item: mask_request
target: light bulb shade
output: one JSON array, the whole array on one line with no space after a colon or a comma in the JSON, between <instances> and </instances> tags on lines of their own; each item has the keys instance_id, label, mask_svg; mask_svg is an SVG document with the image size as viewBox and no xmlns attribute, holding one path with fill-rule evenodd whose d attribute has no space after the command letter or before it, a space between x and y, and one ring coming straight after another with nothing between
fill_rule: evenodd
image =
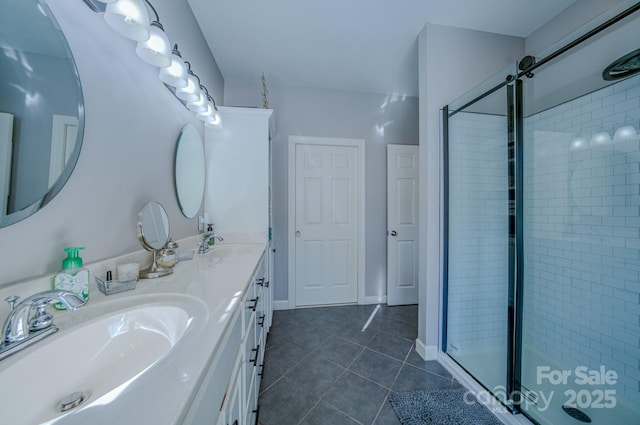
<instances>
[{"instance_id":1,"label":"light bulb shade","mask_svg":"<svg viewBox=\"0 0 640 425\"><path fill-rule=\"evenodd\" d=\"M196 117L201 120L206 122L213 119L213 116L215 111L213 107L213 104L211 100L208 100L206 104L206 108L204 111L196 113Z\"/></svg>"},{"instance_id":2,"label":"light bulb shade","mask_svg":"<svg viewBox=\"0 0 640 425\"><path fill-rule=\"evenodd\" d=\"M588 147L588 142L584 137L580 136L575 136L571 141L570 148L573 150L582 149Z\"/></svg>"},{"instance_id":3,"label":"light bulb shade","mask_svg":"<svg viewBox=\"0 0 640 425\"><path fill-rule=\"evenodd\" d=\"M181 57L174 51L171 56L171 65L160 69L159 78L165 83L177 89L186 87L188 83L187 78L188 77L187 68Z\"/></svg>"},{"instance_id":4,"label":"light bulb shade","mask_svg":"<svg viewBox=\"0 0 640 425\"><path fill-rule=\"evenodd\" d=\"M193 101L187 103L187 108L196 113L200 113L206 111L207 101L206 95L204 94L202 90L200 90L200 94L198 100Z\"/></svg>"},{"instance_id":5,"label":"light bulb shade","mask_svg":"<svg viewBox=\"0 0 640 425\"><path fill-rule=\"evenodd\" d=\"M193 74L188 74L188 80L187 84L184 88L177 89L175 93L177 97L188 102L192 102L199 99L199 84L196 78Z\"/></svg>"},{"instance_id":6,"label":"light bulb shade","mask_svg":"<svg viewBox=\"0 0 640 425\"><path fill-rule=\"evenodd\" d=\"M118 0L117 2L108 4L105 10L104 18L107 23L114 31L127 38L136 41L144 41L150 38L150 28L149 17L143 0Z\"/></svg>"},{"instance_id":7,"label":"light bulb shade","mask_svg":"<svg viewBox=\"0 0 640 425\"><path fill-rule=\"evenodd\" d=\"M623 141L634 141L637 137L636 129L630 125L626 125L619 128L615 131L614 137L614 141L618 142Z\"/></svg>"},{"instance_id":8,"label":"light bulb shade","mask_svg":"<svg viewBox=\"0 0 640 425\"><path fill-rule=\"evenodd\" d=\"M172 48L167 36L160 23L153 21L150 26L150 37L145 41L139 41L137 44L136 51L139 57L151 65L158 67L167 67L171 65Z\"/></svg>"},{"instance_id":9,"label":"light bulb shade","mask_svg":"<svg viewBox=\"0 0 640 425\"><path fill-rule=\"evenodd\" d=\"M221 124L221 119L219 114L217 110L214 110L214 112L213 119L206 121L205 122L205 126L210 127L216 128L220 128L222 123Z\"/></svg>"},{"instance_id":10,"label":"light bulb shade","mask_svg":"<svg viewBox=\"0 0 640 425\"><path fill-rule=\"evenodd\" d=\"M601 131L593 135L590 141L590 145L591 147L595 147L604 146L611 143L611 136L605 131Z\"/></svg>"}]
</instances>

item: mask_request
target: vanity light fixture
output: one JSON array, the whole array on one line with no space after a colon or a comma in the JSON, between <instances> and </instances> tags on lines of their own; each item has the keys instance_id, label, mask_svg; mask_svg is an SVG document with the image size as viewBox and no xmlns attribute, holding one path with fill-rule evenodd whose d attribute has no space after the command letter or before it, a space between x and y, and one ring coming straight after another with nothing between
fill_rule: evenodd
<instances>
[{"instance_id":1,"label":"vanity light fixture","mask_svg":"<svg viewBox=\"0 0 640 425\"><path fill-rule=\"evenodd\" d=\"M213 119L209 122L205 122L205 125L211 127L221 127L221 118L217 110L216 109Z\"/></svg>"},{"instance_id":2,"label":"vanity light fixture","mask_svg":"<svg viewBox=\"0 0 640 425\"><path fill-rule=\"evenodd\" d=\"M171 44L166 34L162 25L159 21L159 17L157 12L153 6L149 2L145 0L155 15L155 20L151 22L149 29L151 34L148 39L144 41L138 41L136 49L138 56L146 62L154 66L163 68L171 65L172 61L172 53Z\"/></svg>"},{"instance_id":3,"label":"vanity light fixture","mask_svg":"<svg viewBox=\"0 0 640 425\"><path fill-rule=\"evenodd\" d=\"M205 110L196 114L196 117L201 120L205 122L210 121L213 116L213 107L211 101L207 101Z\"/></svg>"},{"instance_id":4,"label":"vanity light fixture","mask_svg":"<svg viewBox=\"0 0 640 425\"><path fill-rule=\"evenodd\" d=\"M159 78L172 93L207 126L220 127L221 121L215 102L206 88L200 83L200 79L191 69L190 63L183 60L177 44L171 49L169 40L159 19L159 15L149 0L83 0L90 9L97 13L104 13L104 18L107 24L115 31L121 35L137 42L136 51L139 57L153 66L160 67ZM155 20L150 23L149 16L145 3L153 12Z\"/></svg>"},{"instance_id":5,"label":"vanity light fixture","mask_svg":"<svg viewBox=\"0 0 640 425\"><path fill-rule=\"evenodd\" d=\"M218 128L221 127L221 119L220 115L217 110L217 109L214 104L213 116L207 116L207 118L203 120L205 122L205 126L210 127Z\"/></svg>"},{"instance_id":6,"label":"vanity light fixture","mask_svg":"<svg viewBox=\"0 0 640 425\"><path fill-rule=\"evenodd\" d=\"M575 136L571 141L570 146L571 150L583 149L587 147L588 147L588 142L584 137L580 136Z\"/></svg>"},{"instance_id":7,"label":"vanity light fixture","mask_svg":"<svg viewBox=\"0 0 640 425\"><path fill-rule=\"evenodd\" d=\"M175 94L177 97L187 102L192 102L198 100L199 96L199 92L200 82L199 77L193 73L189 62L185 62L188 69L187 85L184 87L176 89Z\"/></svg>"},{"instance_id":8,"label":"vanity light fixture","mask_svg":"<svg viewBox=\"0 0 640 425\"><path fill-rule=\"evenodd\" d=\"M201 86L198 93L198 99L194 101L187 102L187 108L196 113L206 112L207 102L208 101L207 96Z\"/></svg>"},{"instance_id":9,"label":"vanity light fixture","mask_svg":"<svg viewBox=\"0 0 640 425\"><path fill-rule=\"evenodd\" d=\"M593 135L590 141L590 146L593 147L597 147L604 146L610 144L612 140L611 137L607 131L601 130Z\"/></svg>"},{"instance_id":10,"label":"vanity light fixture","mask_svg":"<svg viewBox=\"0 0 640 425\"><path fill-rule=\"evenodd\" d=\"M205 86L201 86L205 93L207 98L206 109L202 112L196 114L197 118L204 121L205 125L209 127L220 127L221 123L221 119L216 105L214 99L210 96Z\"/></svg>"},{"instance_id":11,"label":"vanity light fixture","mask_svg":"<svg viewBox=\"0 0 640 425\"><path fill-rule=\"evenodd\" d=\"M175 89L186 87L188 83L188 75L187 68L178 49L178 45L177 44L173 47L170 66L161 68L159 75L161 81L168 85L177 88Z\"/></svg>"},{"instance_id":12,"label":"vanity light fixture","mask_svg":"<svg viewBox=\"0 0 640 425\"><path fill-rule=\"evenodd\" d=\"M119 0L112 3L108 3L104 14L104 18L106 22L114 31L127 38L138 42L150 39L150 26L149 17L145 6L142 0Z\"/></svg>"},{"instance_id":13,"label":"vanity light fixture","mask_svg":"<svg viewBox=\"0 0 640 425\"><path fill-rule=\"evenodd\" d=\"M625 125L620 127L616 130L613 138L615 142L620 142L638 140L638 136L635 128L631 125Z\"/></svg>"}]
</instances>

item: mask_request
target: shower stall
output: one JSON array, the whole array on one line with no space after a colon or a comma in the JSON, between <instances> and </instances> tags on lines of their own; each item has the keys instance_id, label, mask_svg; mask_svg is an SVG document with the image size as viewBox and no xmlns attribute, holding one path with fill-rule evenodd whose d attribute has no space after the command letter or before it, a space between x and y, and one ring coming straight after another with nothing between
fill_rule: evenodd
<instances>
[{"instance_id":1,"label":"shower stall","mask_svg":"<svg viewBox=\"0 0 640 425\"><path fill-rule=\"evenodd\" d=\"M479 382L498 405L540 424L640 424L640 18L639 3L584 35L538 59L526 57L443 109L444 155L444 305L442 350Z\"/></svg>"}]
</instances>

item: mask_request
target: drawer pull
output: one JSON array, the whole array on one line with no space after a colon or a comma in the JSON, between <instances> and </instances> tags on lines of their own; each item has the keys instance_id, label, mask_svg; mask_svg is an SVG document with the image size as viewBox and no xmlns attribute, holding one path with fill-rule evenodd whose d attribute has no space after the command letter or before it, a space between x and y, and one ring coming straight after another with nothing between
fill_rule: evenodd
<instances>
[{"instance_id":1,"label":"drawer pull","mask_svg":"<svg viewBox=\"0 0 640 425\"><path fill-rule=\"evenodd\" d=\"M249 362L253 364L255 368L256 364L257 366L257 361L259 354L260 349L260 345L257 346L257 347L251 350L253 354L254 353L255 353L255 357L250 359Z\"/></svg>"},{"instance_id":2,"label":"drawer pull","mask_svg":"<svg viewBox=\"0 0 640 425\"><path fill-rule=\"evenodd\" d=\"M265 282L266 279L263 276L262 278L256 279L256 283L261 286L264 286Z\"/></svg>"},{"instance_id":3,"label":"drawer pull","mask_svg":"<svg viewBox=\"0 0 640 425\"><path fill-rule=\"evenodd\" d=\"M266 314L263 314L259 319L258 324L262 329L264 326L265 321L266 317Z\"/></svg>"},{"instance_id":4,"label":"drawer pull","mask_svg":"<svg viewBox=\"0 0 640 425\"><path fill-rule=\"evenodd\" d=\"M257 375L262 378L264 374L264 363L260 365L260 371Z\"/></svg>"},{"instance_id":5,"label":"drawer pull","mask_svg":"<svg viewBox=\"0 0 640 425\"><path fill-rule=\"evenodd\" d=\"M260 408L260 404L258 404L256 409L251 412L254 413L255 413L255 425L258 425L258 421Z\"/></svg>"},{"instance_id":6,"label":"drawer pull","mask_svg":"<svg viewBox=\"0 0 640 425\"><path fill-rule=\"evenodd\" d=\"M265 281L263 286L266 288L270 288L269 287L270 282L267 280Z\"/></svg>"},{"instance_id":7,"label":"drawer pull","mask_svg":"<svg viewBox=\"0 0 640 425\"><path fill-rule=\"evenodd\" d=\"M258 303L259 297L257 297L250 300L250 302L254 304L248 306L248 310L249 309L253 311L257 311L256 310Z\"/></svg>"}]
</instances>

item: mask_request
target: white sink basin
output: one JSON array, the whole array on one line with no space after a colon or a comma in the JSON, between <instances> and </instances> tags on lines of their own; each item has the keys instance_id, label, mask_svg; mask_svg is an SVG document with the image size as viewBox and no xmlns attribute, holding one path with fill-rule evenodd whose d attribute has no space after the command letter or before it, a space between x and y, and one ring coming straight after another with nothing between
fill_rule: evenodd
<instances>
[{"instance_id":1,"label":"white sink basin","mask_svg":"<svg viewBox=\"0 0 640 425\"><path fill-rule=\"evenodd\" d=\"M86 407L107 404L134 382L172 353L180 343L206 315L206 308L203 302L191 297L170 295L133 297L126 299L127 307L116 309L119 304L111 302L89 306L76 312L67 312L63 320L80 320L81 324L64 329L62 324L59 332L13 356L0 362L0 400L2 423L19 424L53 423L64 416ZM65 413L57 411L62 399L76 392L86 393L86 400L77 407ZM87 321L83 319L88 317L96 317ZM137 305L131 305L133 299Z\"/></svg>"}]
</instances>

